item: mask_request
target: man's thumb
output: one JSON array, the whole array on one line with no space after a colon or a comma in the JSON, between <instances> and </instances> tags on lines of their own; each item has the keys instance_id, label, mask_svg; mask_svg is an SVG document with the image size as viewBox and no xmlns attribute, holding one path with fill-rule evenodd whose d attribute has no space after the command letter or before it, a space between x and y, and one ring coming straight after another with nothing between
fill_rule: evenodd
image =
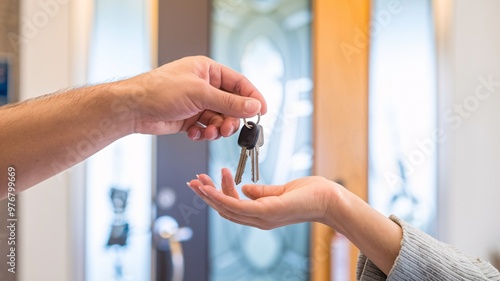
<instances>
[{"instance_id":1,"label":"man's thumb","mask_svg":"<svg viewBox=\"0 0 500 281\"><path fill-rule=\"evenodd\" d=\"M256 99L245 97L235 94L228 93L214 88L214 92L206 101L206 108L227 115L234 117L241 118L245 118L252 117L257 115L261 109L261 103Z\"/></svg>"}]
</instances>

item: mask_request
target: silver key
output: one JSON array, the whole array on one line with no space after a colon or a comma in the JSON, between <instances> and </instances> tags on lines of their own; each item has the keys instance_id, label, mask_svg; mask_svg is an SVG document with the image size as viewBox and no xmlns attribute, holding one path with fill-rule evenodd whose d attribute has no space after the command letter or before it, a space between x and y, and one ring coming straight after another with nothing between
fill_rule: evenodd
<instances>
[{"instance_id":1,"label":"silver key","mask_svg":"<svg viewBox=\"0 0 500 281\"><path fill-rule=\"evenodd\" d=\"M258 140L260 127L256 124L250 121L246 125L242 127L238 140L238 144L241 148L240 158L234 180L236 184L241 183L242 177L246 164L247 159L249 155L253 157L253 150Z\"/></svg>"},{"instance_id":2,"label":"silver key","mask_svg":"<svg viewBox=\"0 0 500 281\"><path fill-rule=\"evenodd\" d=\"M253 169L252 175L252 179L255 184L260 178L259 163L259 148L263 146L264 142L264 133L262 125L258 125L260 130L259 131L259 136L256 144L253 150L253 155L254 155L252 160L253 162L252 171Z\"/></svg>"},{"instance_id":3,"label":"silver key","mask_svg":"<svg viewBox=\"0 0 500 281\"><path fill-rule=\"evenodd\" d=\"M237 184L241 183L242 179L242 177L246 164L248 157L248 151L246 147L242 147L241 150L239 161L234 179L236 184Z\"/></svg>"},{"instance_id":4,"label":"silver key","mask_svg":"<svg viewBox=\"0 0 500 281\"><path fill-rule=\"evenodd\" d=\"M252 167L251 166L252 177L252 181L255 183L257 180L258 168L256 164L255 163L256 159L258 159L258 157L256 157L256 151L255 147L250 150L251 163Z\"/></svg>"}]
</instances>

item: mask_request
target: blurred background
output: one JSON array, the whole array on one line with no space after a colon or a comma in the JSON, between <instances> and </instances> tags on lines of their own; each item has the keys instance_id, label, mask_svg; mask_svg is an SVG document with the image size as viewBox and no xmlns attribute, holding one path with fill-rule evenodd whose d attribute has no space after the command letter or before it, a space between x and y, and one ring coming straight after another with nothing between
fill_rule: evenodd
<instances>
[{"instance_id":1,"label":"blurred background","mask_svg":"<svg viewBox=\"0 0 500 281\"><path fill-rule=\"evenodd\" d=\"M269 113L261 118L266 140L260 156L261 183L281 183L308 175L320 175L343 184L385 215L395 214L428 233L500 268L500 189L497 169L500 165L500 33L500 2L493 0L213 0L209 1L139 0L1 0L0 5L0 105L23 100L67 88L127 78L188 55L206 55L243 73L261 90L269 104ZM353 280L357 250L340 235L322 225L305 223L267 231L236 225L220 218L184 185L198 173L208 173L219 183L222 166L235 172L240 150L234 137L211 142L186 142L186 135L156 137L133 135L117 141L88 160L18 195L18 272L14 275L7 272L4 254L0 255L0 280L86 280L213 280ZM6 214L1 212L0 248L6 248ZM242 183L251 181L248 168ZM6 211L5 200L0 205Z\"/></svg>"}]
</instances>

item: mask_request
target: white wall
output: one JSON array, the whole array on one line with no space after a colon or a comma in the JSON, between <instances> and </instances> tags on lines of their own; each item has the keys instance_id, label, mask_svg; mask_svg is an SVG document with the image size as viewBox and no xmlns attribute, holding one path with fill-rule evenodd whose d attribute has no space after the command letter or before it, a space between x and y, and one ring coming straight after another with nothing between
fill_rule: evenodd
<instances>
[{"instance_id":1,"label":"white wall","mask_svg":"<svg viewBox=\"0 0 500 281\"><path fill-rule=\"evenodd\" d=\"M82 165L43 182L20 194L20 230L19 281L43 280L62 281L75 280L75 276L82 276L82 271L74 265L82 260L82 241L78 235L83 224L81 205L83 201L83 182L78 180L78 175L82 175ZM90 1L48 0L22 0L21 5L21 48L20 99L23 100L70 87L85 80L85 39L81 39L87 35L85 22L91 20L88 16Z\"/></svg>"},{"instance_id":2,"label":"white wall","mask_svg":"<svg viewBox=\"0 0 500 281\"><path fill-rule=\"evenodd\" d=\"M442 166L440 182L444 185L445 192L440 200L444 204L442 220L442 239L475 256L489 259L492 249L500 249L500 32L500 18L497 13L500 9L500 1L494 0L455 0L449 40L445 45L448 49L444 58L451 73L450 80L443 76L440 78L452 83L443 94L448 96L442 98L440 120L441 124L447 126L449 139L441 145ZM489 88L481 80L490 78L497 83ZM479 95L474 93L479 88Z\"/></svg>"}]
</instances>

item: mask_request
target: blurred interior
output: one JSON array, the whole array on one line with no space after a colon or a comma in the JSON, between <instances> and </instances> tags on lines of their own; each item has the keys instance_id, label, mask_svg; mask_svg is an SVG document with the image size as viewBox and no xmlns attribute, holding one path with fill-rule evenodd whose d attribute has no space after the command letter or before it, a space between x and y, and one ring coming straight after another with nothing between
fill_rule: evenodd
<instances>
[{"instance_id":1,"label":"blurred interior","mask_svg":"<svg viewBox=\"0 0 500 281\"><path fill-rule=\"evenodd\" d=\"M56 0L3 0L0 6L0 86L0 103L14 102L69 88L132 76L184 56L204 54L243 73L263 92L271 107L270 114L263 116L266 138L261 167L264 183L280 183L307 175L319 175L340 182L385 215L396 214L435 237L500 267L500 184L496 170L500 165L500 34L499 1L493 0L362 0L182 0L100 0L78 1ZM210 143L186 143L186 136L152 136L132 135L116 142L84 162L19 195L19 272L14 276L0 272L0 280L92 281L97 280L355 280L354 270L357 250L332 230L317 224L304 224L266 231L237 226L220 218L196 199L184 183L197 173L208 173L218 182L221 167L236 168L239 151L234 137ZM173 243L157 229L175 228L179 243ZM232 248L224 239L243 246Z\"/></svg>"}]
</instances>

